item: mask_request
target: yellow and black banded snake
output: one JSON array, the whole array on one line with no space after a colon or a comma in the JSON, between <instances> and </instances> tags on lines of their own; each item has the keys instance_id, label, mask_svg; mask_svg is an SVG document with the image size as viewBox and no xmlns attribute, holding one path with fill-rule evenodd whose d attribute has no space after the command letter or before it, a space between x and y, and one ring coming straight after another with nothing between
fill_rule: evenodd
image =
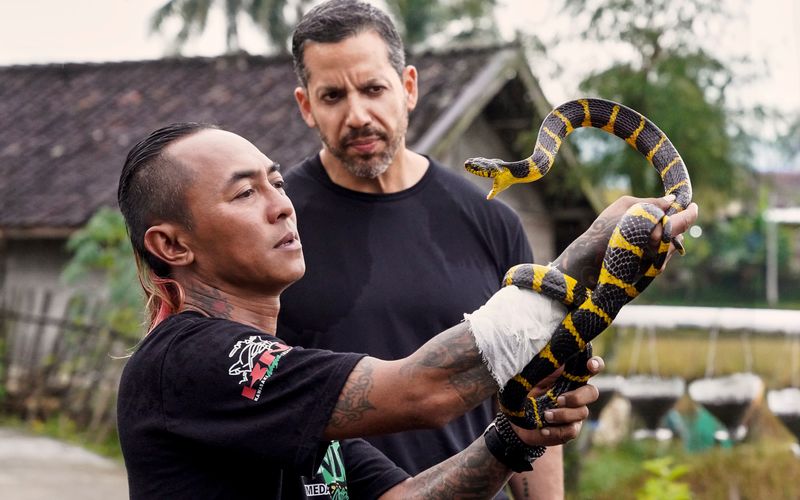
<instances>
[{"instance_id":1,"label":"yellow and black banded snake","mask_svg":"<svg viewBox=\"0 0 800 500\"><path fill-rule=\"evenodd\" d=\"M602 99L586 98L567 102L553 109L543 120L532 155L524 160L509 162L496 159L472 158L464 163L469 173L493 179L493 188L487 197L491 198L515 183L533 182L547 174L564 139L577 128L588 127L601 129L622 139L644 156L658 172L662 180L665 194L675 194L675 199L666 212L649 203L637 203L628 210L616 226L608 244L596 287L591 291L573 278L552 267L533 264L521 264L509 269L503 281L503 286L514 285L532 289L565 304L569 312L553 334L549 342L524 369L503 387L499 396L501 411L515 424L525 428L540 428L545 426L544 411L557 406L556 400L559 395L586 383L590 377L585 363L591 355L591 341L609 326L621 308L642 292L661 271L671 242L683 254L683 248L679 241L671 236L669 217L685 209L691 203L692 187L686 167L678 152L664 133L642 114L620 104ZM544 395L534 398L528 394L536 384L562 365L565 369L555 385ZM663 228L663 238L655 255L647 251L652 231L660 223Z\"/></svg>"}]
</instances>

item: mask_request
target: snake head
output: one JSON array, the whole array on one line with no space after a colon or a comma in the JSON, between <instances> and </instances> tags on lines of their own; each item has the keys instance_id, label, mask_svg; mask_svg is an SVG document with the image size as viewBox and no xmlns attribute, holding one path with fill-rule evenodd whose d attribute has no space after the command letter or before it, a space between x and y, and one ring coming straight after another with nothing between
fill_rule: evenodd
<instances>
[{"instance_id":1,"label":"snake head","mask_svg":"<svg viewBox=\"0 0 800 500\"><path fill-rule=\"evenodd\" d=\"M465 169L472 174L493 179L493 186L491 192L487 195L487 199L491 199L514 183L519 181L512 174L508 167L508 163L499 159L490 159L478 157L468 159L465 163Z\"/></svg>"}]
</instances>

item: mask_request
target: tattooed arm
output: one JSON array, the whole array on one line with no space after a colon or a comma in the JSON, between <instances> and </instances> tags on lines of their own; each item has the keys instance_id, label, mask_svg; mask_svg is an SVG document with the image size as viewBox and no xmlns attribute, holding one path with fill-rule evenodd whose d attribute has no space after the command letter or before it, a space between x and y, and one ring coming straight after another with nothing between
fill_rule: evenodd
<instances>
[{"instance_id":1,"label":"tattooed arm","mask_svg":"<svg viewBox=\"0 0 800 500\"><path fill-rule=\"evenodd\" d=\"M438 427L461 415L498 391L499 388L484 363L466 323L461 323L436 336L407 358L395 361L387 361L366 357L357 364L344 386L326 431L326 438L332 439L390 432L415 428Z\"/></svg>"},{"instance_id":2,"label":"tattooed arm","mask_svg":"<svg viewBox=\"0 0 800 500\"><path fill-rule=\"evenodd\" d=\"M347 382L326 432L327 438L340 438L419 426L408 421L420 422L425 420L424 415L446 410L446 404L452 404L462 409L481 400L481 393L495 391L494 379L482 368L482 363L461 362L453 353L461 352L455 345L462 343L461 350L470 344L460 339L466 334L457 326L429 342L408 359L395 362L384 362L371 358L364 358L356 367ZM435 500L453 498L493 498L512 475L512 471L496 459L487 448L482 435L467 448L458 454L389 489L381 498L387 500L415 498ZM512 425L519 438L529 445L557 446L579 435L582 421L589 415L587 405L598 398L597 389L589 384L559 396L559 407L546 416L551 426L540 430L525 430ZM430 384L416 396L419 400L426 399L421 395L428 392L435 404L426 403L419 405L404 401L408 388L418 383L437 384L440 390L448 395L449 402L430 391L435 390ZM384 388L380 379L394 369L412 379ZM540 395L551 386L561 371L557 371L534 388L533 396ZM591 373L596 374L602 370L603 360L594 356L587 365ZM480 393L475 395L464 392L470 390ZM474 347L466 349L471 353ZM416 360L409 364L411 357Z\"/></svg>"},{"instance_id":3,"label":"tattooed arm","mask_svg":"<svg viewBox=\"0 0 800 500\"><path fill-rule=\"evenodd\" d=\"M547 448L546 453L540 458L536 460L534 470L515 474L508 481L514 500L551 499L564 498L564 481L563 446L553 446Z\"/></svg>"},{"instance_id":4,"label":"tattooed arm","mask_svg":"<svg viewBox=\"0 0 800 500\"><path fill-rule=\"evenodd\" d=\"M508 480L512 472L497 460L489 451L482 436L462 452L406 481L397 485L382 496L382 500L405 499L409 498L430 499L468 498L481 499L493 498ZM536 444L551 446L575 438L580 431L581 421L588 416L588 409L585 405L595 400L598 395L597 389L590 385L586 385L577 390L564 394L563 406L571 409L553 417L549 436L543 436L537 431L514 428L518 436L529 445ZM602 359L592 358L597 360L597 364L589 367L596 374L602 367ZM534 394L540 393L545 384L541 384L534 390ZM545 498L558 498L555 494ZM539 466L538 460L534 468ZM527 473L524 477L531 478Z\"/></svg>"},{"instance_id":5,"label":"tattooed arm","mask_svg":"<svg viewBox=\"0 0 800 500\"><path fill-rule=\"evenodd\" d=\"M386 433L418 428L440 427L469 410L497 392L499 387L485 365L466 323L461 323L436 336L407 358L395 361L385 361L366 356L357 364L345 383L324 434L326 440ZM597 398L596 393L583 393L593 388L567 392L562 405L552 411L552 426L541 430L525 431L534 441L530 444L551 446L562 444L562 437L572 433L574 424L578 424L587 416L582 413L583 406ZM541 394L554 383L560 371L556 372L538 384L534 391ZM595 357L589 361L589 370L595 374L603 367L602 359Z\"/></svg>"},{"instance_id":6,"label":"tattooed arm","mask_svg":"<svg viewBox=\"0 0 800 500\"><path fill-rule=\"evenodd\" d=\"M513 472L496 460L480 437L462 452L404 482L397 485L385 493L381 498L382 500L415 498L426 499L473 498L490 498L496 494L508 480Z\"/></svg>"},{"instance_id":7,"label":"tattooed arm","mask_svg":"<svg viewBox=\"0 0 800 500\"><path fill-rule=\"evenodd\" d=\"M629 196L623 196L607 207L586 231L566 248L553 263L559 270L577 279L590 288L594 288L597 283L602 262L609 240L616 225L626 210L636 203L643 202L655 204L663 210L669 209L672 197L652 198L643 199ZM678 235L686 231L694 222L698 215L698 209L696 204L692 203L687 209L671 217L672 235ZM656 248L661 236L661 229L659 225L654 232L651 239L653 244ZM674 248L670 248L670 255L674 252Z\"/></svg>"},{"instance_id":8,"label":"tattooed arm","mask_svg":"<svg viewBox=\"0 0 800 500\"><path fill-rule=\"evenodd\" d=\"M338 439L399 431L409 429L441 426L464 413L495 393L499 388L487 369L466 324L462 323L436 336L409 357L394 362L365 357L357 364L345 383L325 431L325 439ZM588 414L585 405L597 399L597 392L593 386L586 386L564 394L548 420L550 426L541 430L519 431L520 437L532 445L555 446L575 437L580 424ZM543 394L555 382L561 370L542 380L534 389L534 394ZM596 374L603 368L602 358L594 357L587 364L591 373Z\"/></svg>"}]
</instances>

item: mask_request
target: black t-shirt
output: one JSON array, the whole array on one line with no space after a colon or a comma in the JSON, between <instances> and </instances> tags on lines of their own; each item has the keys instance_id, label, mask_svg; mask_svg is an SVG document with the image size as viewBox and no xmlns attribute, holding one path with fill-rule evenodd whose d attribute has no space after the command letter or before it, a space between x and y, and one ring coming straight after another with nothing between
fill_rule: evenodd
<instances>
[{"instance_id":1,"label":"black t-shirt","mask_svg":"<svg viewBox=\"0 0 800 500\"><path fill-rule=\"evenodd\" d=\"M421 180L408 190L386 195L355 192L334 184L327 175L317 155L290 169L286 174L287 192L295 207L307 265L306 275L282 294L278 335L292 344L343 352L363 352L382 359L398 359L409 355L435 335L463 320L463 314L478 309L500 286L501 278L512 265L534 261L518 215L500 200L487 201L483 192L465 178L433 161ZM470 445L483 431L495 414L490 400L441 429L420 430L366 438L410 474L416 474L444 460Z\"/></svg>"},{"instance_id":2,"label":"black t-shirt","mask_svg":"<svg viewBox=\"0 0 800 500\"><path fill-rule=\"evenodd\" d=\"M207 318L189 311L168 318L146 337L123 371L118 398L118 428L129 479L130 496L135 499L262 498L267 499L348 498L374 498L409 476L363 440L325 441L322 436L345 380L362 355L290 347L277 338L249 326L222 319Z\"/></svg>"}]
</instances>

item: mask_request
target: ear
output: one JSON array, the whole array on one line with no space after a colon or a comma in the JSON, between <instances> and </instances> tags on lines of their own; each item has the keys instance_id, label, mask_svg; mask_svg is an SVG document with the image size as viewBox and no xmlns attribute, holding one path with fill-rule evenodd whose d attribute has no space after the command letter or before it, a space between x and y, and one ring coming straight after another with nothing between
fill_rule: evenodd
<instances>
[{"instance_id":1,"label":"ear","mask_svg":"<svg viewBox=\"0 0 800 500\"><path fill-rule=\"evenodd\" d=\"M294 96L304 121L311 128L316 128L316 123L312 114L311 111L310 99L305 88L301 87L297 87L294 91Z\"/></svg>"},{"instance_id":2,"label":"ear","mask_svg":"<svg viewBox=\"0 0 800 500\"><path fill-rule=\"evenodd\" d=\"M415 109L418 99L418 74L416 69L413 65L409 65L404 68L402 76L403 86L406 93L406 104L408 112Z\"/></svg>"},{"instance_id":3,"label":"ear","mask_svg":"<svg viewBox=\"0 0 800 500\"><path fill-rule=\"evenodd\" d=\"M176 225L169 223L163 223L151 227L147 230L144 236L144 246L151 253L172 267L181 267L186 266L192 263L194 259L193 253L183 240L183 235L180 230Z\"/></svg>"}]
</instances>

